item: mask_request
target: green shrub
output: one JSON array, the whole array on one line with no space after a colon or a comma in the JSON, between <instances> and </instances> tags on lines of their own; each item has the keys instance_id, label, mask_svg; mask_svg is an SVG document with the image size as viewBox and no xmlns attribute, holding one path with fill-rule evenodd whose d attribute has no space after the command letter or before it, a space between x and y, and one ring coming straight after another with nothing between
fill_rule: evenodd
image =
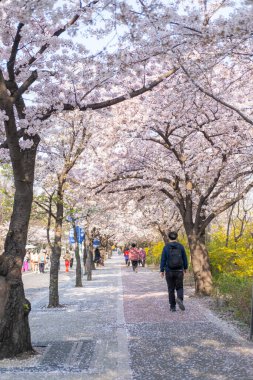
<instances>
[{"instance_id":1,"label":"green shrub","mask_svg":"<svg viewBox=\"0 0 253 380\"><path fill-rule=\"evenodd\" d=\"M223 296L226 300L226 304L228 308L233 310L235 317L248 324L250 324L251 311L252 291L252 278L245 278L237 277L231 274L226 273L222 273L214 277L214 291L217 296Z\"/></svg>"}]
</instances>

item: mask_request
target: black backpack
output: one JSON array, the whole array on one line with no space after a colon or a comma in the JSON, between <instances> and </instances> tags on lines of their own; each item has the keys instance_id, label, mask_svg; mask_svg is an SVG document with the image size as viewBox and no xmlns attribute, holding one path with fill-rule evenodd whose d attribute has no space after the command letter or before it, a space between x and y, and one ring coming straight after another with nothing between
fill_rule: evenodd
<instances>
[{"instance_id":1,"label":"black backpack","mask_svg":"<svg viewBox=\"0 0 253 380\"><path fill-rule=\"evenodd\" d=\"M181 249L180 247L171 246L169 249L168 259L167 262L169 269L174 270L184 269L183 268L183 259Z\"/></svg>"}]
</instances>

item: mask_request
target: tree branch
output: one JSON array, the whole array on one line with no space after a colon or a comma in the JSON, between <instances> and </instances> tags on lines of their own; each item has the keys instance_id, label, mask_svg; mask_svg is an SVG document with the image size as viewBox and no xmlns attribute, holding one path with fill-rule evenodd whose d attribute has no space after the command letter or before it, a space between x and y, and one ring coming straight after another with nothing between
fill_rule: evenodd
<instances>
[{"instance_id":1,"label":"tree branch","mask_svg":"<svg viewBox=\"0 0 253 380\"><path fill-rule=\"evenodd\" d=\"M150 91L165 80L173 75L178 69L179 68L173 68L173 69L162 75L157 79L150 83L150 85L139 88L141 89L131 91L128 95L124 95L111 99L97 103L91 103L79 108L81 112L82 111L86 111L88 109L92 109L94 110L99 109L106 108L124 101L130 98L134 98L148 91ZM64 104L64 110L67 111L71 111L76 109L76 107L70 104Z\"/></svg>"},{"instance_id":2,"label":"tree branch","mask_svg":"<svg viewBox=\"0 0 253 380\"><path fill-rule=\"evenodd\" d=\"M56 219L56 215L51 211L51 206L50 208L51 202L48 208L37 201L35 199L33 202L38 206L41 208L48 214L50 213L53 218Z\"/></svg>"},{"instance_id":3,"label":"tree branch","mask_svg":"<svg viewBox=\"0 0 253 380\"><path fill-rule=\"evenodd\" d=\"M28 62L20 66L16 69L15 74L18 75L21 71L21 69L25 67L30 66L37 60L37 58L43 54L45 50L47 50L50 45L50 43L48 42L41 46L41 47L35 55L30 58ZM67 24L53 33L51 37L58 37L63 33L71 26L80 18L80 14L76 14ZM85 8L89 8L99 2L99 0L94 0L85 7ZM84 7L82 10L85 11Z\"/></svg>"},{"instance_id":4,"label":"tree branch","mask_svg":"<svg viewBox=\"0 0 253 380\"><path fill-rule=\"evenodd\" d=\"M222 184L222 187L214 193L211 197L211 199L213 199L219 195L224 188L230 185L236 181L234 180L236 180L243 176L252 175L252 170L248 170L244 172L241 172L237 174L230 180Z\"/></svg>"},{"instance_id":5,"label":"tree branch","mask_svg":"<svg viewBox=\"0 0 253 380\"><path fill-rule=\"evenodd\" d=\"M15 75L14 68L16 59L17 51L18 53L18 48L21 38L20 32L24 25L23 23L19 23L17 29L13 44L9 60L7 63L7 68L10 80L13 81L15 80Z\"/></svg>"},{"instance_id":6,"label":"tree branch","mask_svg":"<svg viewBox=\"0 0 253 380\"><path fill-rule=\"evenodd\" d=\"M194 85L203 93L213 99L227 108L231 109L232 110L237 113L240 117L248 123L252 125L253 125L253 121L237 108L234 106L221 99L215 95L206 90L201 86L192 78L190 74L183 65L181 67L184 72Z\"/></svg>"},{"instance_id":7,"label":"tree branch","mask_svg":"<svg viewBox=\"0 0 253 380\"><path fill-rule=\"evenodd\" d=\"M32 85L32 83L36 81L38 77L37 70L34 70L30 76L18 89L13 95L13 102L15 103L18 98Z\"/></svg>"},{"instance_id":8,"label":"tree branch","mask_svg":"<svg viewBox=\"0 0 253 380\"><path fill-rule=\"evenodd\" d=\"M198 227L200 220L200 216L202 208L206 201L213 191L218 183L219 180L223 169L224 168L224 164L226 161L226 157L224 154L222 161L222 165L218 171L216 176L208 188L205 194L200 197L200 199L196 213L195 224L196 227ZM222 186L222 190L224 187L225 186Z\"/></svg>"},{"instance_id":9,"label":"tree branch","mask_svg":"<svg viewBox=\"0 0 253 380\"><path fill-rule=\"evenodd\" d=\"M211 213L206 219L202 225L200 229L198 234L201 235L201 233L203 233L205 229L214 218L235 204L244 197L247 192L253 187L253 183L250 183L237 197L232 200L228 202L224 205L220 209L216 211Z\"/></svg>"},{"instance_id":10,"label":"tree branch","mask_svg":"<svg viewBox=\"0 0 253 380\"><path fill-rule=\"evenodd\" d=\"M115 193L129 191L134 191L140 189L144 189L149 188L152 186L150 185L136 185L134 186L130 186L126 188L122 189L112 190L107 191L107 193L111 193L109 194Z\"/></svg>"},{"instance_id":11,"label":"tree branch","mask_svg":"<svg viewBox=\"0 0 253 380\"><path fill-rule=\"evenodd\" d=\"M158 85L168 78L172 76L179 68L174 68L163 75L162 75L156 80L152 82L149 86L145 86L137 90L134 90L127 95L124 95L111 99L97 103L91 103L84 106L80 107L76 104L75 106L71 104L63 104L63 111L72 111L78 109L81 111L85 111L89 109L96 110L101 109L115 105L124 101L131 98L134 98L151 90ZM45 111L44 115L39 118L43 121L47 120L53 113L57 111L57 108L51 107Z\"/></svg>"}]
</instances>

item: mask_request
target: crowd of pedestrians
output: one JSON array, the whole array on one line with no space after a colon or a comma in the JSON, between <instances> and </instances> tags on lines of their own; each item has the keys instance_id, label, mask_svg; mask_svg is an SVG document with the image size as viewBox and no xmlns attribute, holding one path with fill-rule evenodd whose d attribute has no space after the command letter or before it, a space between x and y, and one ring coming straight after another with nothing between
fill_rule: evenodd
<instances>
[{"instance_id":1,"label":"crowd of pedestrians","mask_svg":"<svg viewBox=\"0 0 253 380\"><path fill-rule=\"evenodd\" d=\"M132 268L135 273L139 272L138 271L138 266L140 266L145 267L146 259L146 254L145 250L141 247L137 248L135 243L134 242L131 246L131 248L126 247L124 250L125 265L130 266L130 263L132 263Z\"/></svg>"},{"instance_id":2,"label":"crowd of pedestrians","mask_svg":"<svg viewBox=\"0 0 253 380\"><path fill-rule=\"evenodd\" d=\"M37 246L32 249L27 249L26 254L23 261L22 272L27 272L29 271L33 273L44 273L49 270L50 266L50 256L46 249L41 249L39 252ZM69 272L70 268L72 268L74 261L75 253L72 247L63 252L62 256L64 263L65 268L65 272ZM100 266L104 266L104 262L105 256L97 247L94 252L94 260L93 260L97 267ZM60 269L60 261L59 263L59 271Z\"/></svg>"},{"instance_id":3,"label":"crowd of pedestrians","mask_svg":"<svg viewBox=\"0 0 253 380\"><path fill-rule=\"evenodd\" d=\"M38 252L37 250L27 250L23 263L23 266L22 271L27 273L30 269L33 273L44 273L46 272L44 271L49 269L49 264L50 258L49 260L49 255L46 250L47 249L42 249Z\"/></svg>"},{"instance_id":4,"label":"crowd of pedestrians","mask_svg":"<svg viewBox=\"0 0 253 380\"><path fill-rule=\"evenodd\" d=\"M169 243L165 245L161 254L160 267L160 273L161 277L166 279L168 290L168 294L170 309L172 312L176 311L176 303L181 310L186 310L183 303L184 295L183 286L184 274L186 273L188 266L188 262L184 246L177 241L178 236L177 232L170 232L168 235L169 239ZM38 252L37 250L27 250L23 263L23 272L27 272L29 269L29 264L32 272L37 273L45 273L45 270L49 269L50 261L50 257L46 249L42 249ZM111 251L121 256L123 251L126 266L132 265L133 272L138 273L138 266L145 267L146 261L146 253L143 247L137 247L135 243L132 243L130 248L126 247L122 250L118 247L113 246ZM69 268L72 268L74 259L74 252L70 247L63 256L65 267L65 271L69 273ZM95 248L93 261L97 267L100 265L104 266L104 255L102 255L98 247Z\"/></svg>"},{"instance_id":5,"label":"crowd of pedestrians","mask_svg":"<svg viewBox=\"0 0 253 380\"><path fill-rule=\"evenodd\" d=\"M50 256L47 250L45 249L40 249L38 252L37 248L35 249L28 249L26 252L25 259L24 257L23 263L22 272L27 272L29 271L35 273L44 273L49 270L50 266ZM74 259L74 252L71 250L67 250L63 257L65 265L65 271L69 273L69 268L72 268Z\"/></svg>"}]
</instances>

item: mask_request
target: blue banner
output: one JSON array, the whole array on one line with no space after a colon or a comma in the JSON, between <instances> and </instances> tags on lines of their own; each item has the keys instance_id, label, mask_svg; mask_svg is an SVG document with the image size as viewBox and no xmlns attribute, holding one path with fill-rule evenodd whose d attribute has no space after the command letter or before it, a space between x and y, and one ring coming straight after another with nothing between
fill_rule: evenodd
<instances>
[{"instance_id":1,"label":"blue banner","mask_svg":"<svg viewBox=\"0 0 253 380\"><path fill-rule=\"evenodd\" d=\"M85 240L85 233L83 228L78 226L76 227L77 237L78 243L82 244L81 243Z\"/></svg>"},{"instance_id":2,"label":"blue banner","mask_svg":"<svg viewBox=\"0 0 253 380\"><path fill-rule=\"evenodd\" d=\"M69 244L74 244L75 243L74 230L72 227L69 232Z\"/></svg>"},{"instance_id":3,"label":"blue banner","mask_svg":"<svg viewBox=\"0 0 253 380\"><path fill-rule=\"evenodd\" d=\"M85 233L83 228L78 226L76 226L76 233L77 237L77 241L80 245L85 239ZM71 228L69 234L69 242L70 244L74 244L75 242L74 230L75 229Z\"/></svg>"},{"instance_id":4,"label":"blue banner","mask_svg":"<svg viewBox=\"0 0 253 380\"><path fill-rule=\"evenodd\" d=\"M93 240L93 247L99 247L100 245L100 240L96 238Z\"/></svg>"}]
</instances>

